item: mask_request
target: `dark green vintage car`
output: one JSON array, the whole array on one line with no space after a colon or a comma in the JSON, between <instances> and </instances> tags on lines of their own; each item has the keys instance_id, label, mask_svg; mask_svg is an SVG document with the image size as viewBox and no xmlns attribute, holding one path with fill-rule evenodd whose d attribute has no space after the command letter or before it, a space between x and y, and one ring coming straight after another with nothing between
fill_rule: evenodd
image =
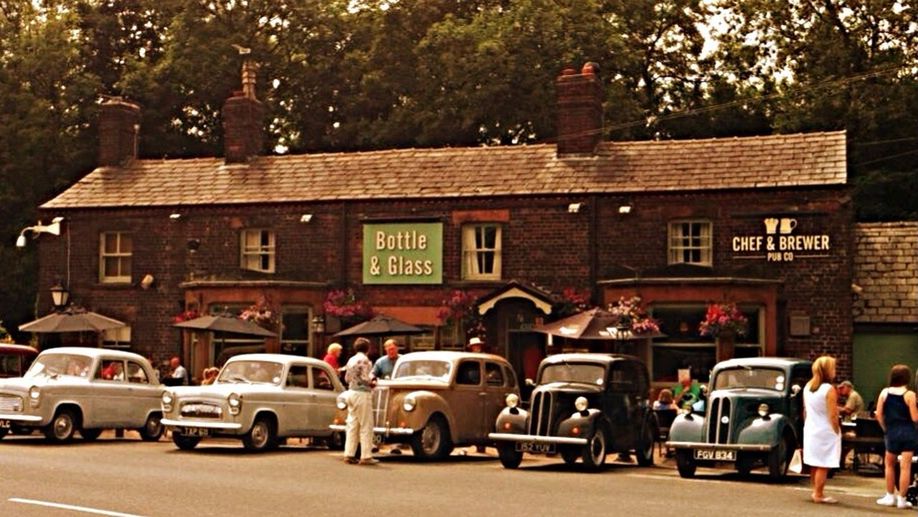
<instances>
[{"instance_id":1,"label":"dark green vintage car","mask_svg":"<svg viewBox=\"0 0 918 517\"><path fill-rule=\"evenodd\" d=\"M703 414L697 412L679 415L671 426L667 446L675 450L678 470L681 476L686 478L694 476L697 465L712 466L720 464L733 464L741 474L746 474L754 468L766 466L771 479L781 479L786 473L790 458L802 442L803 414L802 389L811 377L811 361L792 358L769 358L733 359L718 363L712 372L709 393Z\"/></svg>"}]
</instances>

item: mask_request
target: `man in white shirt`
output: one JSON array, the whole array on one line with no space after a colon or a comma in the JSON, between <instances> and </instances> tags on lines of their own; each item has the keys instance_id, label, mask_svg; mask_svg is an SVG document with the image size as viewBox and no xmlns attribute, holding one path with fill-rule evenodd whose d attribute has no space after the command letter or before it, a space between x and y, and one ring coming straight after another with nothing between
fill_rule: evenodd
<instances>
[{"instance_id":1,"label":"man in white shirt","mask_svg":"<svg viewBox=\"0 0 918 517\"><path fill-rule=\"evenodd\" d=\"M177 356L173 356L170 361L170 366L172 371L169 377L173 379L181 379L180 385L188 385L189 381L187 371L181 364L180 358Z\"/></svg>"}]
</instances>

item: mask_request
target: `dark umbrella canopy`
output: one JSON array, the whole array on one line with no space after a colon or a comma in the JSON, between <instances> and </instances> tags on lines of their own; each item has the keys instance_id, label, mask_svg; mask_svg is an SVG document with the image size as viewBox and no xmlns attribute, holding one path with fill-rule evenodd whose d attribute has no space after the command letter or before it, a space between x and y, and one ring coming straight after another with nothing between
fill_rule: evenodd
<instances>
[{"instance_id":1,"label":"dark umbrella canopy","mask_svg":"<svg viewBox=\"0 0 918 517\"><path fill-rule=\"evenodd\" d=\"M223 332L249 336L270 337L276 336L276 334L250 321L234 317L218 315L206 315L186 321L174 324L173 326L178 328L216 332Z\"/></svg>"},{"instance_id":2,"label":"dark umbrella canopy","mask_svg":"<svg viewBox=\"0 0 918 517\"><path fill-rule=\"evenodd\" d=\"M19 330L24 332L43 333L90 332L99 332L110 329L125 327L125 323L115 319L107 317L91 311L73 308L60 312L56 312L20 326Z\"/></svg>"},{"instance_id":3,"label":"dark umbrella canopy","mask_svg":"<svg viewBox=\"0 0 918 517\"><path fill-rule=\"evenodd\" d=\"M595 308L562 319L554 322L535 327L533 331L570 339L593 340L618 340L641 339L659 337L665 335L657 332L635 334L630 330L619 329L620 317L606 310Z\"/></svg>"},{"instance_id":4,"label":"dark umbrella canopy","mask_svg":"<svg viewBox=\"0 0 918 517\"><path fill-rule=\"evenodd\" d=\"M335 334L335 336L380 336L418 334L426 333L424 329L407 323L390 316L384 315L378 315L367 321L360 323Z\"/></svg>"}]
</instances>

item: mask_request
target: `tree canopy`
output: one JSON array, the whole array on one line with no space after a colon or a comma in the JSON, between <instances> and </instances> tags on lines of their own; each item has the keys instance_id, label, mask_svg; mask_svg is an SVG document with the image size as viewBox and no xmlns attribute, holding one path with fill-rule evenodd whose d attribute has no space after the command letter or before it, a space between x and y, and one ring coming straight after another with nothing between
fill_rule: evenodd
<instances>
[{"instance_id":1,"label":"tree canopy","mask_svg":"<svg viewBox=\"0 0 918 517\"><path fill-rule=\"evenodd\" d=\"M716 137L847 129L849 141L849 167L860 220L917 219L918 207L909 197L918 184L918 6L909 0L155 0L4 0L0 8L0 196L6 216L0 223L0 235L8 245L0 248L0 312L12 325L27 318L34 291L34 246L19 251L11 247L20 229L35 222L35 208L93 168L98 141L92 121L105 96L124 96L143 105L140 153L147 158L222 154L221 105L239 85L240 46L260 65L258 95L268 110L265 129L271 152L285 153L463 145L515 145L552 140L555 135L554 80L564 66L597 62L605 87L606 137L614 140Z\"/></svg>"}]
</instances>

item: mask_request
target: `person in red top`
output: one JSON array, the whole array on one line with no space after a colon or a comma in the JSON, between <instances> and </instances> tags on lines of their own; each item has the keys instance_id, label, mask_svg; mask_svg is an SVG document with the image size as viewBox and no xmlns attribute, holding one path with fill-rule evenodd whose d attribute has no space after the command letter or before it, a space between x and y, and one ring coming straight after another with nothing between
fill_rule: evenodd
<instances>
[{"instance_id":1,"label":"person in red top","mask_svg":"<svg viewBox=\"0 0 918 517\"><path fill-rule=\"evenodd\" d=\"M332 367L336 371L340 370L339 359L342 352L343 348L339 343L332 343L328 346L326 355L323 360Z\"/></svg>"}]
</instances>

